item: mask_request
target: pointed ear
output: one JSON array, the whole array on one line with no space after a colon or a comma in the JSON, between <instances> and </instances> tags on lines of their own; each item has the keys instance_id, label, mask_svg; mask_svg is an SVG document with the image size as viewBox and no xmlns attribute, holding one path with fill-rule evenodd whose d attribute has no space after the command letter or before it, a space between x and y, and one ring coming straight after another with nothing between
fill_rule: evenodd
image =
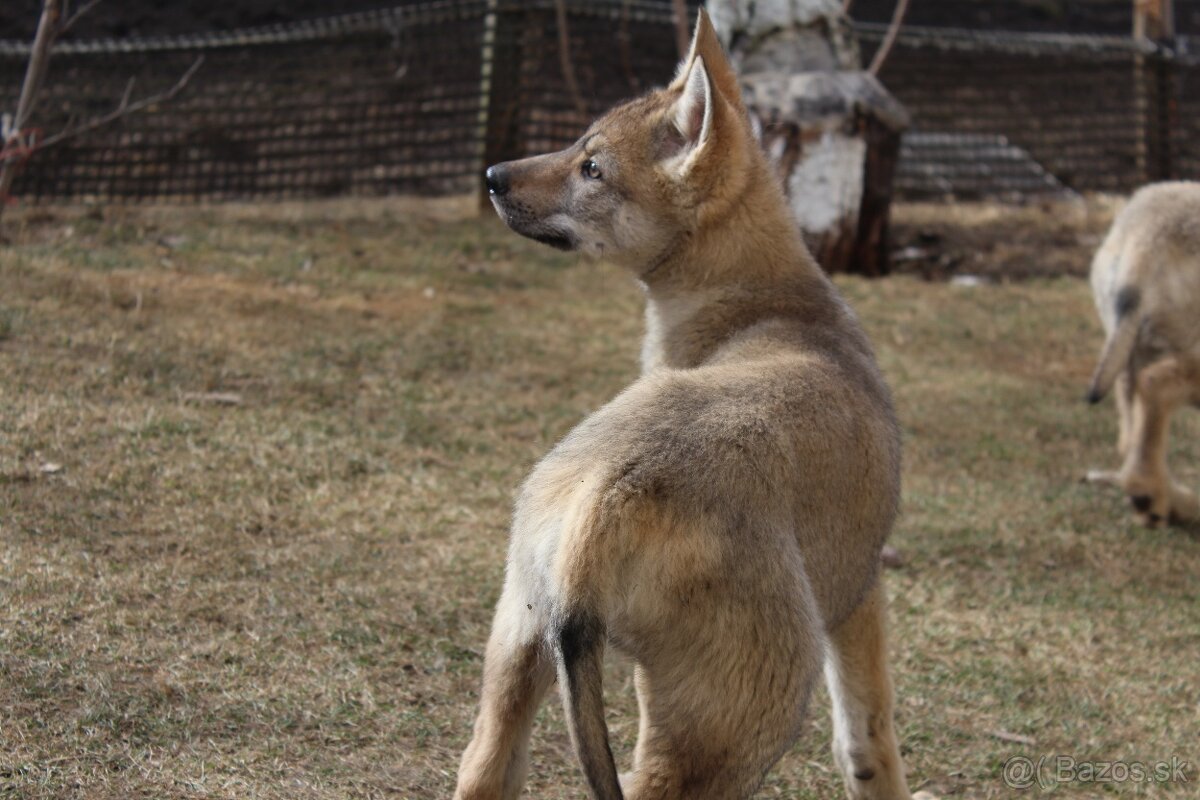
<instances>
[{"instance_id":1,"label":"pointed ear","mask_svg":"<svg viewBox=\"0 0 1200 800\"><path fill-rule=\"evenodd\" d=\"M703 57L698 57L693 60L691 67L683 82L683 91L673 110L673 123L683 137L685 150L695 150L701 148L708 140L712 129L714 96Z\"/></svg>"},{"instance_id":2,"label":"pointed ear","mask_svg":"<svg viewBox=\"0 0 1200 800\"><path fill-rule=\"evenodd\" d=\"M668 88L674 90L682 88L692 72L692 67L698 58L704 60L708 77L713 89L740 112L745 112L737 76L725 53L707 13L702 7L699 11L689 54L680 64L675 78Z\"/></svg>"}]
</instances>

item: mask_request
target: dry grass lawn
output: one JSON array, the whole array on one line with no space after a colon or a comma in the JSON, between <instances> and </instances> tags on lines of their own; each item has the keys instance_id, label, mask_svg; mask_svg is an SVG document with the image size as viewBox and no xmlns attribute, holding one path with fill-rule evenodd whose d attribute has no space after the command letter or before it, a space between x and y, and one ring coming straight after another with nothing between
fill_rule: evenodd
<instances>
[{"instance_id":1,"label":"dry grass lawn","mask_svg":"<svg viewBox=\"0 0 1200 800\"><path fill-rule=\"evenodd\" d=\"M635 376L641 305L634 283L609 266L580 263L509 235L494 219L436 224L382 204L31 212L5 217L10 241L0 251L0 796L27 798L448 798L474 713L484 643L502 575L510 497L523 475L556 439ZM1122 497L1078 482L1086 467L1113 465L1114 412L1080 400L1101 339L1086 283L1072 276L968 287L902 276L876 282L838 279L870 330L897 397L907 439L904 512L894 539L908 563L889 574L899 727L914 784L953 798L1011 798L1000 769L1010 756L1066 754L1080 760L1189 760L1190 785L1060 785L1059 796L1195 797L1200 768L1200 538L1194 530L1135 528ZM827 701L819 696L810 728L768 778L760 797L831 798L842 794L828 751ZM1007 211L900 208L900 236L928 244L1023 239ZM578 798L583 792L556 702L546 705L536 732L529 798ZM1063 241L1029 245L1025 258L1085 265L1105 215L1065 225L1054 212L1022 209ZM608 685L610 724L620 758L629 756L636 714L628 666L613 659ZM1181 412L1174 427L1173 466L1184 481L1200 489L1200 414Z\"/></svg>"}]
</instances>

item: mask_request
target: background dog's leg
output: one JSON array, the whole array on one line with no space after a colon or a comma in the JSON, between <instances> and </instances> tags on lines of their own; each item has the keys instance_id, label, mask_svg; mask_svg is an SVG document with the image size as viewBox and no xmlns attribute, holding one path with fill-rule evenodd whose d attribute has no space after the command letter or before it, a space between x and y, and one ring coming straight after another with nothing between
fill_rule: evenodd
<instances>
[{"instance_id":1,"label":"background dog's leg","mask_svg":"<svg viewBox=\"0 0 1200 800\"><path fill-rule=\"evenodd\" d=\"M554 679L555 667L537 627L530 622L530 610L507 585L498 606L495 622L485 657L484 679L479 712L472 740L463 755L455 800L514 800L521 792L527 772L529 738L537 708Z\"/></svg>"},{"instance_id":2,"label":"background dog's leg","mask_svg":"<svg viewBox=\"0 0 1200 800\"><path fill-rule=\"evenodd\" d=\"M1131 369L1127 369L1118 375L1114 385L1114 395L1118 416L1118 427L1117 450L1123 461L1128 459L1133 437L1134 380ZM1088 482L1116 486L1122 485L1122 473L1118 471L1100 470L1090 470L1085 474Z\"/></svg>"},{"instance_id":3,"label":"background dog's leg","mask_svg":"<svg viewBox=\"0 0 1200 800\"><path fill-rule=\"evenodd\" d=\"M1169 475L1166 456L1166 442L1170 416L1191 394L1186 367L1174 358L1166 358L1145 368L1137 375L1131 414L1130 445L1121 474L1123 486L1143 522L1152 526L1166 522L1171 515L1173 496L1180 502L1177 516L1186 516L1195 510L1195 499L1190 492L1174 485Z\"/></svg>"},{"instance_id":4,"label":"background dog's leg","mask_svg":"<svg viewBox=\"0 0 1200 800\"><path fill-rule=\"evenodd\" d=\"M1114 390L1114 396L1118 413L1118 436L1117 449L1120 457L1125 458L1129 452L1132 421L1133 383L1129 369L1120 374L1116 380Z\"/></svg>"},{"instance_id":5,"label":"background dog's leg","mask_svg":"<svg viewBox=\"0 0 1200 800\"><path fill-rule=\"evenodd\" d=\"M910 797L893 725L893 690L886 659L886 602L882 585L877 583L859 608L832 633L826 667L826 678L833 702L834 756L846 780L848 796L854 800L906 800Z\"/></svg>"}]
</instances>

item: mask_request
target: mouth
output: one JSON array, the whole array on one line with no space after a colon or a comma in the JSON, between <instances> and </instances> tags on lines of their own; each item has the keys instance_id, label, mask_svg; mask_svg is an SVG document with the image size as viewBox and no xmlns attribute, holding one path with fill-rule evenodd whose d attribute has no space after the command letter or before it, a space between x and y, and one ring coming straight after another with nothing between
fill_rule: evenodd
<instances>
[{"instance_id":1,"label":"mouth","mask_svg":"<svg viewBox=\"0 0 1200 800\"><path fill-rule=\"evenodd\" d=\"M520 235L562 251L571 251L576 249L576 241L570 233L554 227L548 226L536 219L528 208L519 203L511 204L493 196L491 201L502 219L509 228Z\"/></svg>"},{"instance_id":2,"label":"mouth","mask_svg":"<svg viewBox=\"0 0 1200 800\"><path fill-rule=\"evenodd\" d=\"M518 231L529 238L562 251L570 251L575 249L575 244L573 239L566 234L556 232L524 233Z\"/></svg>"}]
</instances>

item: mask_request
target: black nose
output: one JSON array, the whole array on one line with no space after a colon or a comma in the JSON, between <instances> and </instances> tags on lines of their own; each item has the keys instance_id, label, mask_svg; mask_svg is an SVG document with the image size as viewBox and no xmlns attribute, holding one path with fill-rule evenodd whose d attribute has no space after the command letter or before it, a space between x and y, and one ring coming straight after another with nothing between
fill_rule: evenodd
<instances>
[{"instance_id":1,"label":"black nose","mask_svg":"<svg viewBox=\"0 0 1200 800\"><path fill-rule=\"evenodd\" d=\"M501 165L496 165L488 168L485 175L487 187L490 195L502 196L507 193L509 189L508 171Z\"/></svg>"}]
</instances>

